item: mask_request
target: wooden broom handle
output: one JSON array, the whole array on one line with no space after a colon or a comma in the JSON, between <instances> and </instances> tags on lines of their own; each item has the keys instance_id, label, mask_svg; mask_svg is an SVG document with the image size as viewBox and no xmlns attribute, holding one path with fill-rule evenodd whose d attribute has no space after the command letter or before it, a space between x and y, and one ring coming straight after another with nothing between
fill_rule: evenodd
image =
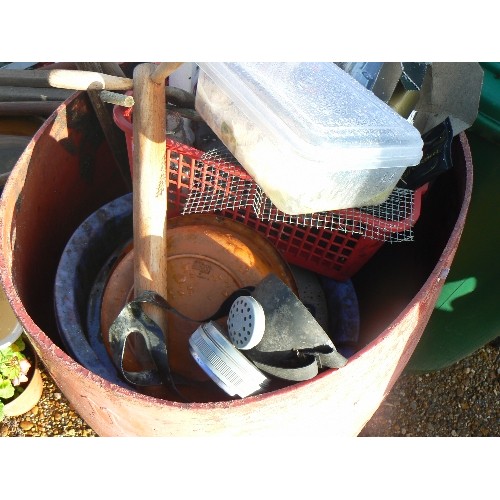
<instances>
[{"instance_id":1,"label":"wooden broom handle","mask_svg":"<svg viewBox=\"0 0 500 500\"><path fill-rule=\"evenodd\" d=\"M59 69L45 70L10 70L0 71L0 86L15 86L45 88L49 87L73 90L100 90L123 91L133 89L133 79L125 78L121 69L116 63L101 63L104 71L116 72L119 76L93 71ZM182 62L165 62L157 65L153 65L154 69L150 77L154 83L159 84L164 83L166 78L182 65Z\"/></svg>"},{"instance_id":2,"label":"wooden broom handle","mask_svg":"<svg viewBox=\"0 0 500 500\"><path fill-rule=\"evenodd\" d=\"M130 90L134 87L132 79L91 71L57 69L53 70L0 70L0 85L8 86L36 87L41 88L51 87L63 89L78 90L111 90L115 91L124 90Z\"/></svg>"},{"instance_id":3,"label":"wooden broom handle","mask_svg":"<svg viewBox=\"0 0 500 500\"><path fill-rule=\"evenodd\" d=\"M164 83L167 77L169 76L183 64L182 62L165 62L159 64L151 76L152 81L157 84Z\"/></svg>"},{"instance_id":4,"label":"wooden broom handle","mask_svg":"<svg viewBox=\"0 0 500 500\"><path fill-rule=\"evenodd\" d=\"M133 142L134 147L133 178L134 276L134 292L136 297L145 290L155 291L167 301L167 247L166 243L167 217L166 141L166 113L165 82L154 83L151 77L156 68L155 64L143 63L135 67L133 75L134 97ZM165 310L145 304L145 309L148 315L162 328L163 332L167 332L167 316Z\"/></svg>"}]
</instances>

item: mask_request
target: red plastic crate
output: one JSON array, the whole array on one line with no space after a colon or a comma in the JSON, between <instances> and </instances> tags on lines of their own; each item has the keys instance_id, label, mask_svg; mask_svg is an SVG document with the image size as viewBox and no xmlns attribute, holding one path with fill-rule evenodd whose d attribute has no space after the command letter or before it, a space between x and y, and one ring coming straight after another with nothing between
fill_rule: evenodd
<instances>
[{"instance_id":1,"label":"red plastic crate","mask_svg":"<svg viewBox=\"0 0 500 500\"><path fill-rule=\"evenodd\" d=\"M195 191L202 192L207 189L212 193L224 194L237 204L239 200L234 200L235 192L228 187L233 183L244 186L236 195L242 198L240 207L224 208L217 210L218 214L243 223L266 237L281 253L287 262L338 280L346 280L352 277L375 253L384 243L384 235L407 231L414 225L420 215L421 199L428 186L418 189L414 194L412 215L397 221L389 221L373 217L371 223L372 227L368 227L363 212L358 209L340 210L326 213L327 217L340 216L343 221L343 229L335 230L306 222L301 224L301 216L296 216L292 222L275 208L270 210L272 220L266 220L256 214L253 206L247 202L258 196L258 188L252 178L242 167L223 162L202 160L203 152L167 138L166 161L169 181L168 198L169 205L168 216L173 217L182 213L189 196ZM133 170L133 141L132 108L114 106L114 121L125 134L130 165ZM367 237L351 231L358 226L361 219L368 233L375 230L382 238ZM323 213L317 214L319 218L324 217Z\"/></svg>"}]
</instances>

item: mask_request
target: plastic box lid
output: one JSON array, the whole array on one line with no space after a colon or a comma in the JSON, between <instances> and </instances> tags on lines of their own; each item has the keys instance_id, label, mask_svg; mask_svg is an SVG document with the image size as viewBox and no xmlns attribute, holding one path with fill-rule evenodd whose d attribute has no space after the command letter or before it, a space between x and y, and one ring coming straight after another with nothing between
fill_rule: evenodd
<instances>
[{"instance_id":1,"label":"plastic box lid","mask_svg":"<svg viewBox=\"0 0 500 500\"><path fill-rule=\"evenodd\" d=\"M293 150L295 155L321 162L332 162L332 168L351 169L360 169L409 166L418 164L422 156L422 139L417 129L349 75L332 62L199 62L199 66L248 118L254 125L273 138L281 146Z\"/></svg>"}]
</instances>

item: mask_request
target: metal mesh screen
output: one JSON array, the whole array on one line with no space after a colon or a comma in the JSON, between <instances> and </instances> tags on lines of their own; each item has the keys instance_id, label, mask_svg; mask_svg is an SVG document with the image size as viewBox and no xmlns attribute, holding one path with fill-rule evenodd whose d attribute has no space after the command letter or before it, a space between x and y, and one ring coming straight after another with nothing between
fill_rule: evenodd
<instances>
[{"instance_id":1,"label":"metal mesh screen","mask_svg":"<svg viewBox=\"0 0 500 500\"><path fill-rule=\"evenodd\" d=\"M294 226L311 227L354 234L380 241L398 242L413 240L413 224L414 190L395 188L387 200L380 205L298 215L288 215L277 209L268 197L227 150L215 149L203 154L200 160L205 166L196 170L194 182L183 209L182 214L214 212L230 210L237 210L251 206L257 218L264 221L278 222Z\"/></svg>"}]
</instances>

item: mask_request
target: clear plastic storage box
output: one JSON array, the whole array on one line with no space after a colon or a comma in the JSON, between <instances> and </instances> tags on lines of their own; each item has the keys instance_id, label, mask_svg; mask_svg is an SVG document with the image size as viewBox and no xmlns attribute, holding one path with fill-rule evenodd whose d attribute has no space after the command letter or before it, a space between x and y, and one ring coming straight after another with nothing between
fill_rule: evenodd
<instances>
[{"instance_id":1,"label":"clear plastic storage box","mask_svg":"<svg viewBox=\"0 0 500 500\"><path fill-rule=\"evenodd\" d=\"M198 63L201 69L196 94L196 109L211 128L272 201L278 209L288 214L302 214L379 204L386 200L407 167L418 164L421 160L423 142L417 129L336 65L330 62L282 63L207 63Z\"/></svg>"}]
</instances>

